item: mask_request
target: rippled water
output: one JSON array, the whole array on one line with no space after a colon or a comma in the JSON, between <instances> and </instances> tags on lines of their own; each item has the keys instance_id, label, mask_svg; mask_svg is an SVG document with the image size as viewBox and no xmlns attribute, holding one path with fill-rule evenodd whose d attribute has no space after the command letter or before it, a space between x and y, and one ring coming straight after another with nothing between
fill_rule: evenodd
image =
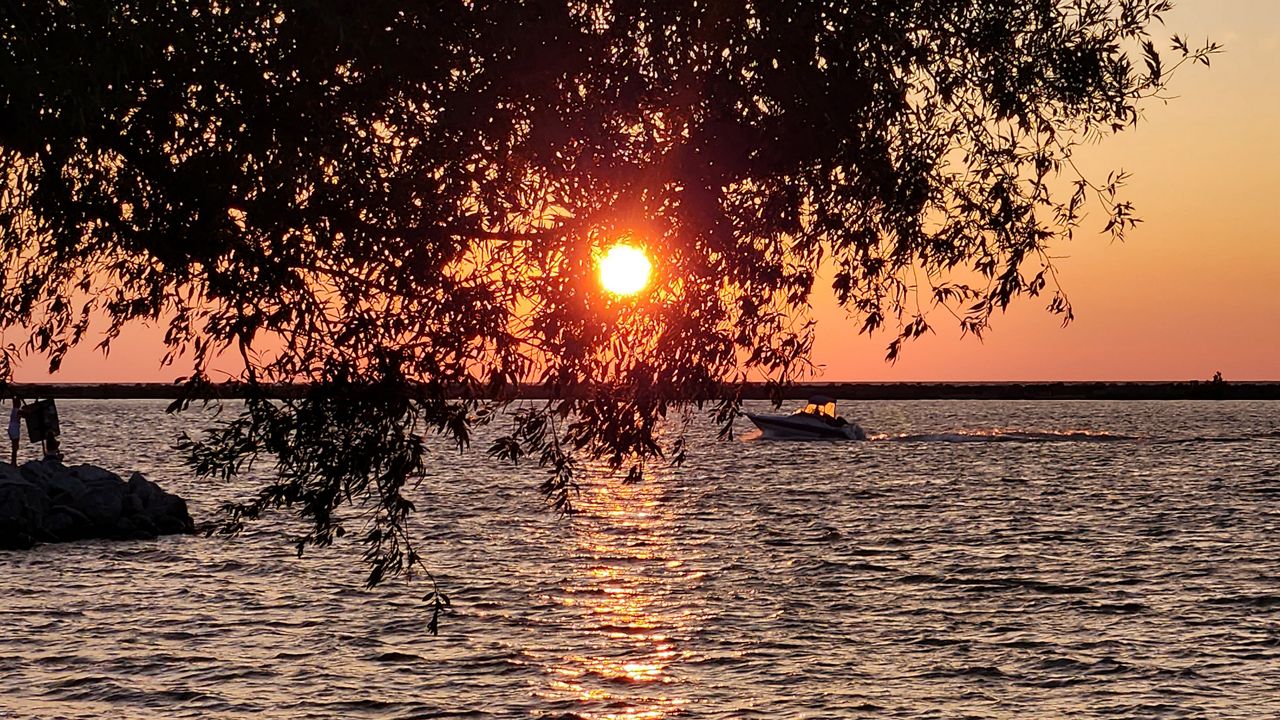
<instances>
[{"instance_id":1,"label":"rippled water","mask_svg":"<svg viewBox=\"0 0 1280 720\"><path fill-rule=\"evenodd\" d=\"M711 442L711 427L694 427L697 450L683 469L655 468L640 486L597 478L583 485L581 517L566 521L540 509L537 468L503 466L483 457L484 441L465 454L445 451L421 492L418 534L454 607L437 638L427 635L422 582L392 584L365 593L357 548L349 545L295 559L281 526L258 526L238 539L187 537L125 543L88 542L0 554L0 718L219 718L440 717L689 718L796 717L943 718L1172 717L1257 718L1280 716L1280 403L992 402L853 402L842 409L875 435L866 443ZM191 500L197 521L211 517L219 501L246 489L194 483L170 447L178 431L206 420L163 416L163 402L60 402L69 459L142 472Z\"/></svg>"}]
</instances>

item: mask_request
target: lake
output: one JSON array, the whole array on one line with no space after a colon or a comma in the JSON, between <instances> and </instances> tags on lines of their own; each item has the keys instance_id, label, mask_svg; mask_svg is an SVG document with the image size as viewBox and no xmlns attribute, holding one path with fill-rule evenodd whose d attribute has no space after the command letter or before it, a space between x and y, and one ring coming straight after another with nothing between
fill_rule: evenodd
<instances>
[{"instance_id":1,"label":"lake","mask_svg":"<svg viewBox=\"0 0 1280 720\"><path fill-rule=\"evenodd\" d=\"M436 638L427 633L426 582L396 580L365 592L359 545L347 542L297 558L288 540L291 522L259 523L238 538L172 537L143 542L87 542L0 553L0 718L818 718L1249 718L1280 717L1280 402L866 401L841 405L873 435L869 443L775 442L758 439L743 418L738 439L718 443L708 422L690 427L690 458L682 468L651 467L646 482L629 486L599 470L583 481L578 515L568 520L544 509L536 488L545 472L532 465L511 467L485 457L487 431L463 454L442 445L417 495L416 537L453 607ZM93 462L125 475L135 469L189 500L196 521L214 518L219 502L251 491L253 477L227 485L192 479L173 447L176 435L211 423L208 414L164 415L164 401L60 401L67 463Z\"/></svg>"}]
</instances>

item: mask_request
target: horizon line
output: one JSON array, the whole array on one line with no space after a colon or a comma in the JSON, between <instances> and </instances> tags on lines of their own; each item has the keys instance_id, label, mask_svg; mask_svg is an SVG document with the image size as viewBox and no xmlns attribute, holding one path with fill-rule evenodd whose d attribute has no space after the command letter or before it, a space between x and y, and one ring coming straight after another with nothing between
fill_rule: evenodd
<instances>
[{"instance_id":1,"label":"horizon line","mask_svg":"<svg viewBox=\"0 0 1280 720\"><path fill-rule=\"evenodd\" d=\"M743 400L800 400L816 394L828 394L840 400L1266 400L1280 400L1280 380L1250 381L1205 380L1157 381L999 381L821 381L795 382L780 386L758 381L724 387L740 388L739 397ZM18 397L69 399L189 399L193 401L246 398L248 386L236 380L194 387L183 383L145 382L0 383L0 394ZM561 399L575 395L583 397L590 387L567 392L541 384L524 384L475 399L500 401ZM272 399L304 398L309 388L326 387L313 383L282 383L257 386L252 393ZM691 401L714 402L719 398L711 393ZM462 399L462 392L446 390L445 397Z\"/></svg>"}]
</instances>

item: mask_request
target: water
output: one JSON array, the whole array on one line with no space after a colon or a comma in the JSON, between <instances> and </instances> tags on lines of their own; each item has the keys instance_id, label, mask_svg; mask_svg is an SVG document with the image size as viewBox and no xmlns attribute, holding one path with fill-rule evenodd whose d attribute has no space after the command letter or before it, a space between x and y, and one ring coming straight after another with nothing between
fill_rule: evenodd
<instances>
[{"instance_id":1,"label":"water","mask_svg":"<svg viewBox=\"0 0 1280 720\"><path fill-rule=\"evenodd\" d=\"M584 484L578 517L568 522L540 509L536 467L510 468L484 458L482 440L468 453L441 451L437 468L420 491L418 533L437 579L456 605L437 638L428 634L423 579L363 591L357 548L349 544L296 559L280 525L259 525L238 539L183 537L131 543L88 542L0 554L0 718L319 718L540 717L553 718L791 718L1268 717L1280 710L1280 403L947 402L853 402L842 409L875 435L868 443L711 442L711 427L694 427L695 451L684 469L654 468L641 486L602 479ZM59 404L71 459L144 474L190 499L197 520L211 518L219 501L248 489L193 482L171 448L176 433L205 423L199 415L166 418L159 402L66 401Z\"/></svg>"}]
</instances>

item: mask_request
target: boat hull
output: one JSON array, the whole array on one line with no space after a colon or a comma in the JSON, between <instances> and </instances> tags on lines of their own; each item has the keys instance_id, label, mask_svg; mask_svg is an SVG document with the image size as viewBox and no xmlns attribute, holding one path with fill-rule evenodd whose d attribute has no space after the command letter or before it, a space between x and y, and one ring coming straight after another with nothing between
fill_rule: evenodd
<instances>
[{"instance_id":1,"label":"boat hull","mask_svg":"<svg viewBox=\"0 0 1280 720\"><path fill-rule=\"evenodd\" d=\"M766 439L810 439L843 440L866 439L860 427L852 423L841 425L832 425L819 418L796 415L759 415L752 413L745 413L749 420L759 428Z\"/></svg>"}]
</instances>

